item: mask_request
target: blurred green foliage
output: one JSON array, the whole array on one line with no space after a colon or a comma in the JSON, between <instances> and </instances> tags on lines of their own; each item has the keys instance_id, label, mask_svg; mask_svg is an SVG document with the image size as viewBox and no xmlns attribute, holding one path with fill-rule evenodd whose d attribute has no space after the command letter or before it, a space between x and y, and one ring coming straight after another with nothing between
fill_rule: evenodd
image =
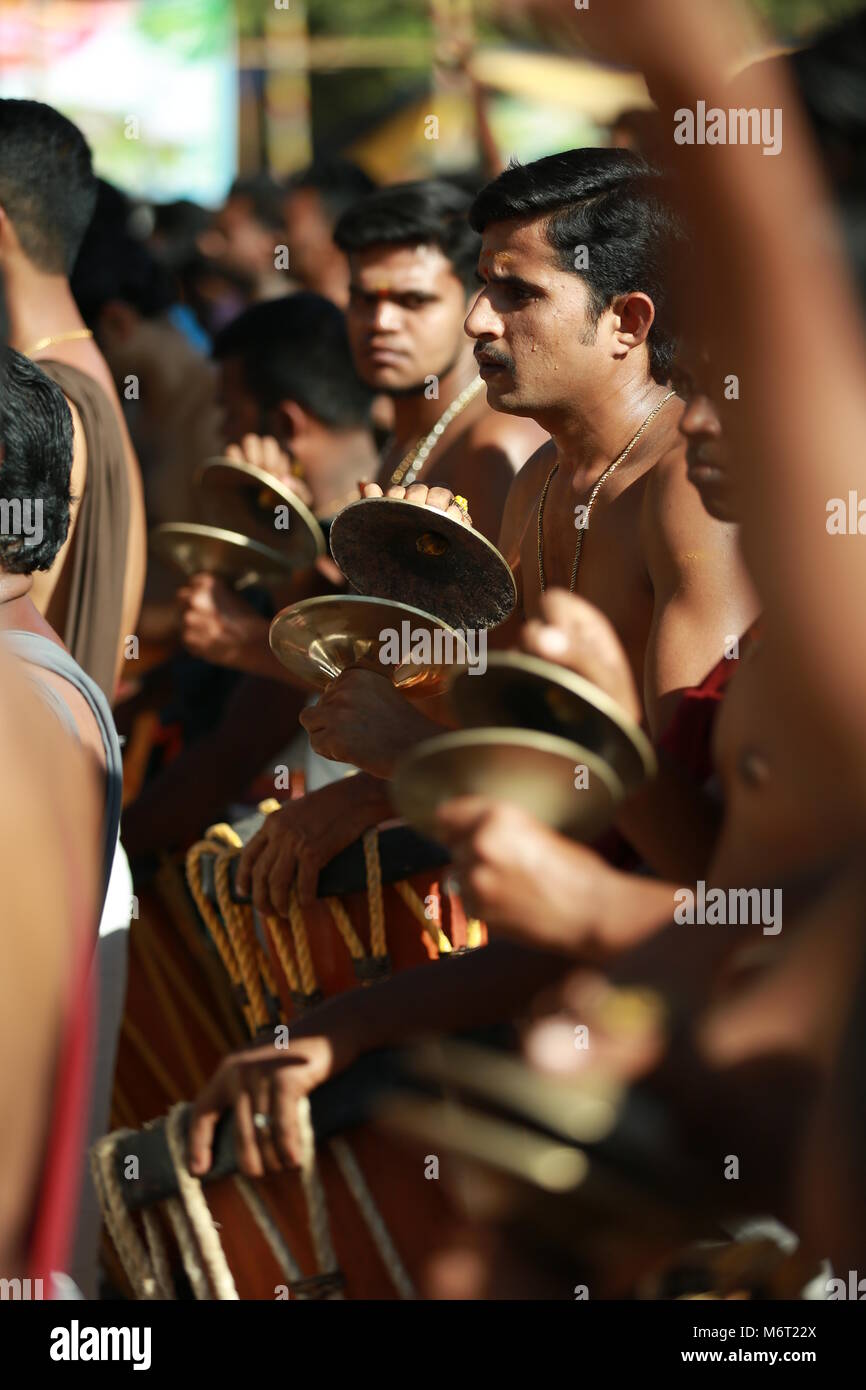
<instances>
[{"instance_id":1,"label":"blurred green foliage","mask_svg":"<svg viewBox=\"0 0 866 1390\"><path fill-rule=\"evenodd\" d=\"M409 36L427 33L429 28L429 0L305 0L310 33L327 34ZM781 38L796 37L816 27L847 15L863 6L863 0L752 0L753 4L767 19ZM235 0L241 32L249 35L258 32L264 13L274 10L273 0ZM477 0L476 8L483 28L490 30L486 17L496 8L495 0ZM156 9L166 0L151 0ZM288 0L293 8L303 0Z\"/></svg>"},{"instance_id":2,"label":"blurred green foliage","mask_svg":"<svg viewBox=\"0 0 866 1390\"><path fill-rule=\"evenodd\" d=\"M355 69L340 68L312 73L310 81L314 140L318 152L347 144L362 128L399 102L419 93L428 81L428 69L417 65L411 68L369 66ZM288 0L288 6L295 14L303 7L306 11L310 35L405 39L430 37L430 0ZM795 41L866 6L866 0L750 0L782 42ZM551 46L522 16L514 19L507 28L497 21L498 0L475 0L474 12L478 37L487 42L547 47ZM275 0L234 0L241 35L252 37L262 34L266 19L270 33L279 27ZM221 0L184 0L195 5L219 4ZM173 0L155 0L158 10L169 7ZM693 0L710 6L717 0Z\"/></svg>"}]
</instances>

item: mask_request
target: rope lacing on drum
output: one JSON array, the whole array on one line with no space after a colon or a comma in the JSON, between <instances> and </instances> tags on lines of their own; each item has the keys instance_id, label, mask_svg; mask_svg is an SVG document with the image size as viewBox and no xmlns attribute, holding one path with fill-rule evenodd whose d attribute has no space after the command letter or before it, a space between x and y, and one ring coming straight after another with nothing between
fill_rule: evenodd
<instances>
[{"instance_id":1,"label":"rope lacing on drum","mask_svg":"<svg viewBox=\"0 0 866 1390\"><path fill-rule=\"evenodd\" d=\"M256 1036L274 1024L278 988L268 956L257 936L251 906L235 902L231 894L230 865L244 846L231 826L219 824L207 829L204 839L193 846L187 854L186 869L190 890L233 984L250 1034ZM350 955L358 979L365 985L390 973L378 832L374 827L363 836L371 949L368 954L340 898L331 895L323 900ZM271 914L263 917L266 931L296 1006L302 1011L324 998L317 977L304 913L294 883L290 890L287 921ZM407 880L392 885L420 926L428 955L434 960L482 945L482 924L475 919L467 920L465 948L455 949L442 926L440 891L429 894L425 903ZM218 910L203 889L202 856L212 855ZM258 809L267 816L280 806L272 799L261 803Z\"/></svg>"},{"instance_id":2,"label":"rope lacing on drum","mask_svg":"<svg viewBox=\"0 0 866 1390\"><path fill-rule=\"evenodd\" d=\"M175 1105L165 1121L166 1137L179 1193L164 1204L176 1238L189 1282L196 1300L237 1301L238 1295L202 1185L186 1167L184 1129L187 1105ZM313 1278L304 1277L285 1240L257 1192L245 1178L237 1176L234 1181L288 1280L288 1289L300 1297L321 1296L341 1299L344 1279L336 1260L325 1193L318 1170L309 1099L299 1098L297 1116L302 1148L300 1172L317 1272ZM153 1211L142 1212L147 1244L142 1243L132 1215L126 1205L117 1172L118 1153L132 1133L126 1129L103 1137L91 1149L91 1166L105 1221L128 1279L138 1299L176 1298L167 1256ZM416 1292L350 1146L341 1138L329 1144L338 1167L364 1219L379 1254L401 1299L414 1299Z\"/></svg>"}]
</instances>

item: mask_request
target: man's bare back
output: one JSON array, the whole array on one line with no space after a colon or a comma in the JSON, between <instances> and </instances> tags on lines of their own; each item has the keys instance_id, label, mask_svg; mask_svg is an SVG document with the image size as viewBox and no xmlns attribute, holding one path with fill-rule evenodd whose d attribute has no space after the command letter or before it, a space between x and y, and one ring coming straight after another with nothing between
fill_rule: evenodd
<instances>
[{"instance_id":1,"label":"man's bare back","mask_svg":"<svg viewBox=\"0 0 866 1390\"><path fill-rule=\"evenodd\" d=\"M116 671L118 677L123 664L124 638L135 632L142 600L146 567L147 540L143 490L138 462L133 449L112 377L103 356L92 340L80 340L51 345L35 356L37 362L50 359L67 364L92 377L104 391L121 431L129 490L130 508L123 593L122 621ZM87 448L80 416L73 403L67 398L74 421L74 453L71 480L71 490L74 498L68 537L50 570L35 575L32 596L34 602L54 629L61 632L65 630L70 592L71 574L78 512L87 482Z\"/></svg>"}]
</instances>

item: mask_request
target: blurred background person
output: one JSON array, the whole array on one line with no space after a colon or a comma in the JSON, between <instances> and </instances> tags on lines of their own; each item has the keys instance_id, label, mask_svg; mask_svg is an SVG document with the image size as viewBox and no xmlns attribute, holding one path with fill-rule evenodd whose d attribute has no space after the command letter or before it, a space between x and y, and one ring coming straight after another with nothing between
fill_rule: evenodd
<instances>
[{"instance_id":1,"label":"blurred background person","mask_svg":"<svg viewBox=\"0 0 866 1390\"><path fill-rule=\"evenodd\" d=\"M127 634L134 632L140 609L146 564L144 503L139 469L109 370L77 308L68 279L95 205L96 187L89 148L79 129L51 107L31 101L0 100L0 262L5 278L11 344L35 360L59 383L72 407L75 438L72 489L76 502L68 537L50 570L35 584L34 599L80 663L113 700Z\"/></svg>"},{"instance_id":2,"label":"blurred background person","mask_svg":"<svg viewBox=\"0 0 866 1390\"><path fill-rule=\"evenodd\" d=\"M342 216L356 202L375 188L374 182L359 166L345 159L320 159L287 179L283 201L283 215L292 276L305 288L328 297L342 308L347 308L349 297L349 273L345 255L333 240L334 228Z\"/></svg>"}]
</instances>

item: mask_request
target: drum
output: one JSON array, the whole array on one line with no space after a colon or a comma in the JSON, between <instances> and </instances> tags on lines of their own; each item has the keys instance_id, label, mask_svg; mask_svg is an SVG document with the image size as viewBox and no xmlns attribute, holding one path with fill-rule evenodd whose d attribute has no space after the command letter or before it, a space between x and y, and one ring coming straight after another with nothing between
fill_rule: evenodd
<instances>
[{"instance_id":1,"label":"drum","mask_svg":"<svg viewBox=\"0 0 866 1390\"><path fill-rule=\"evenodd\" d=\"M234 892L234 872L244 838L253 827L214 826L186 856L186 883L178 865L166 861L153 883L138 894L138 913L131 930L128 984L113 1095L112 1123L125 1136L195 1096L224 1056L258 1036L274 1039L274 1029L327 997L425 962L445 961L487 941L484 926L466 918L458 897L448 889L444 853L404 827L372 832L321 873L318 902L309 910L293 901L290 919L257 923L251 906ZM214 1184L207 1193L238 1298L358 1296L368 1298L410 1296L413 1266L445 1218L438 1182L424 1181L424 1154L407 1163L405 1147L363 1128L352 1135L351 1147L338 1139L320 1154L315 1201L308 1181L290 1173L251 1184L238 1177ZM138 1225L143 1251L164 1250L167 1264L156 1292L147 1293L132 1231L121 1237L102 1181L109 1268L118 1286L141 1296L167 1296L166 1268L182 1264L187 1227L177 1234L178 1211ZM399 1217L410 1238L408 1255L382 1234ZM214 1284L188 1279L196 1297L215 1297ZM265 815L278 807L273 801L260 808ZM324 1208L333 1237L324 1233Z\"/></svg>"},{"instance_id":2,"label":"drum","mask_svg":"<svg viewBox=\"0 0 866 1390\"><path fill-rule=\"evenodd\" d=\"M342 856L320 877L320 899L303 911L293 893L288 920L269 917L258 925L251 905L238 900L233 890L233 871L244 841L232 826L214 826L187 854L186 869L191 894L235 991L250 1035L256 1037L330 996L417 965L455 955L484 944L487 936L482 924L465 916L458 896L447 887L447 870L437 847L401 828L368 831L361 843L362 863L354 855ZM417 860L439 859L436 867L417 870ZM279 807L271 800L259 808L266 815Z\"/></svg>"},{"instance_id":3,"label":"drum","mask_svg":"<svg viewBox=\"0 0 866 1390\"><path fill-rule=\"evenodd\" d=\"M100 1140L91 1153L93 1176L103 1207L117 1278L137 1298L255 1299L414 1298L430 1252L460 1220L430 1164L437 1156L383 1134L365 1121L369 1101L377 1095L379 1058L373 1055L317 1091L312 1106L305 1101L307 1150L301 1169L251 1182L234 1172L234 1159L220 1156L231 1143L230 1126L222 1125L224 1142L217 1142L213 1176L201 1184L185 1170L186 1105L175 1106L167 1118L141 1131L123 1129Z\"/></svg>"}]
</instances>

